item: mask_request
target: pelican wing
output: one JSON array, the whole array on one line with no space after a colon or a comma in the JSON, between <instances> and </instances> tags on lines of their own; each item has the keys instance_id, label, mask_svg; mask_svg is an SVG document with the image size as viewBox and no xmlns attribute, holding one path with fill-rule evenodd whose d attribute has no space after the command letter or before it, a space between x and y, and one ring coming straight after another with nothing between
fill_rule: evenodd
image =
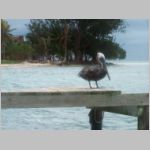
<instances>
[{"instance_id":1,"label":"pelican wing","mask_svg":"<svg viewBox=\"0 0 150 150\"><path fill-rule=\"evenodd\" d=\"M91 67L87 67L83 68L79 74L79 76L87 80L98 80L100 78L100 74L102 74L103 70L103 69L98 66L89 66Z\"/></svg>"}]
</instances>

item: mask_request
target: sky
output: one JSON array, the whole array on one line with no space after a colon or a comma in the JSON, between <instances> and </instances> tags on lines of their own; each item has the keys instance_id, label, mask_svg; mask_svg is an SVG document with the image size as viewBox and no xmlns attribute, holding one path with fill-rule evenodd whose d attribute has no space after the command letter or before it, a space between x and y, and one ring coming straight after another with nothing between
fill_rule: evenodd
<instances>
[{"instance_id":1,"label":"sky","mask_svg":"<svg viewBox=\"0 0 150 150\"><path fill-rule=\"evenodd\" d=\"M116 40L121 46L122 47L126 50L127 54L127 60L148 60L149 56L149 24L148 20L126 20L127 28L126 26L126 31L123 33L119 33L115 34Z\"/></svg>"},{"instance_id":2,"label":"sky","mask_svg":"<svg viewBox=\"0 0 150 150\"><path fill-rule=\"evenodd\" d=\"M121 32L114 33L114 36L116 40L121 46L123 48L126 50L126 54L127 54L126 60L130 60L141 61L148 60L149 56L149 43L148 45L149 39L149 24L148 20L130 19L126 19L128 20L124 20L126 25L125 32L121 33ZM7 19L8 23L10 24L11 28L15 28L16 30L13 31L12 34L17 35L26 35L28 32L26 25L31 21L28 19Z\"/></svg>"}]
</instances>

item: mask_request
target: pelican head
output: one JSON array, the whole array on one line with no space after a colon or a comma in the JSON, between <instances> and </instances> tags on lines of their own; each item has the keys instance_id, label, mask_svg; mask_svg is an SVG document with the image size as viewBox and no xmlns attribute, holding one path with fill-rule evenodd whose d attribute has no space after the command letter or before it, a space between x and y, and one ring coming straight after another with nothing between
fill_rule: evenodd
<instances>
[{"instance_id":1,"label":"pelican head","mask_svg":"<svg viewBox=\"0 0 150 150\"><path fill-rule=\"evenodd\" d=\"M110 79L110 78L106 64L105 57L105 55L103 53L99 52L97 54L97 59L98 61L101 65L104 70L105 68L109 81Z\"/></svg>"},{"instance_id":2,"label":"pelican head","mask_svg":"<svg viewBox=\"0 0 150 150\"><path fill-rule=\"evenodd\" d=\"M103 53L99 52L97 54L97 60L102 66L103 67L107 66L104 64L106 64L105 61L105 57Z\"/></svg>"},{"instance_id":3,"label":"pelican head","mask_svg":"<svg viewBox=\"0 0 150 150\"><path fill-rule=\"evenodd\" d=\"M98 58L102 58L105 59L105 57L103 53L99 52L98 51L97 56Z\"/></svg>"}]
</instances>

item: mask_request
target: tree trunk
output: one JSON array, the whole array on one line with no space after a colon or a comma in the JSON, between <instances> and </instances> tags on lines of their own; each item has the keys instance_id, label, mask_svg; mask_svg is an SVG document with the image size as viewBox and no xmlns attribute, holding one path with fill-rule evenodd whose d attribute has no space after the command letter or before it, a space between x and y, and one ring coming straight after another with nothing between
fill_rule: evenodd
<instances>
[{"instance_id":1,"label":"tree trunk","mask_svg":"<svg viewBox=\"0 0 150 150\"><path fill-rule=\"evenodd\" d=\"M68 53L67 49L67 45L68 33L68 26L66 22L65 21L64 30L64 54L65 52L63 63L67 63L68 61L68 54L66 53Z\"/></svg>"},{"instance_id":2,"label":"tree trunk","mask_svg":"<svg viewBox=\"0 0 150 150\"><path fill-rule=\"evenodd\" d=\"M2 51L1 49L2 53L1 59L2 58L3 59L7 59L5 57L6 49L5 51L6 47L6 45L3 41L2 43Z\"/></svg>"},{"instance_id":3,"label":"tree trunk","mask_svg":"<svg viewBox=\"0 0 150 150\"><path fill-rule=\"evenodd\" d=\"M75 52L75 61L76 63L80 63L81 62L81 58L80 45L81 38L81 34L79 30L77 30L76 39Z\"/></svg>"}]
</instances>

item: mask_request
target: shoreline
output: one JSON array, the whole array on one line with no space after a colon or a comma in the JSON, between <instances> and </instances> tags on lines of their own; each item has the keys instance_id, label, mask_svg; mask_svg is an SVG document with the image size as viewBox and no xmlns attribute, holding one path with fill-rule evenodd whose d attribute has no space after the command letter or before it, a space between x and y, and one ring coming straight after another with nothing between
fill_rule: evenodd
<instances>
[{"instance_id":1,"label":"shoreline","mask_svg":"<svg viewBox=\"0 0 150 150\"><path fill-rule=\"evenodd\" d=\"M47 66L59 66L57 65L56 65L48 63L43 63L45 64L39 63L17 63L13 64L0 64L0 67L32 67L36 66L34 67Z\"/></svg>"},{"instance_id":2,"label":"shoreline","mask_svg":"<svg viewBox=\"0 0 150 150\"><path fill-rule=\"evenodd\" d=\"M0 64L0 68L5 67L61 67L66 66L64 67L71 66L86 66L91 64L64 64L60 65L56 63L57 64L51 63L37 63L25 62L21 62L19 63L6 63ZM109 66L115 66L122 65L126 64L126 63L122 62L119 63L115 62L117 63L111 62L107 62L105 63ZM136 62L127 62L127 65L128 64L133 65L131 64L136 64ZM140 64L146 63L146 64L149 62L143 62Z\"/></svg>"},{"instance_id":3,"label":"shoreline","mask_svg":"<svg viewBox=\"0 0 150 150\"><path fill-rule=\"evenodd\" d=\"M6 64L2 63L4 64L0 64L0 68L3 67L55 67L70 66L84 66L88 64L64 64L60 65L56 63L57 64L53 63L34 63L26 62L22 62L20 63L9 63L11 64L7 63L9 64L4 63Z\"/></svg>"},{"instance_id":4,"label":"shoreline","mask_svg":"<svg viewBox=\"0 0 150 150\"><path fill-rule=\"evenodd\" d=\"M57 64L43 63L16 63L14 64L0 64L0 68L3 67L61 67L66 66L64 67L71 66L87 66L91 64L65 64L61 65ZM114 64L106 64L109 65L116 65Z\"/></svg>"},{"instance_id":5,"label":"shoreline","mask_svg":"<svg viewBox=\"0 0 150 150\"><path fill-rule=\"evenodd\" d=\"M57 63L52 63L48 62L44 63L36 62L32 62L25 61L21 62L9 63L2 63L1 62L0 67L55 67L70 66L83 66L92 65L90 64L85 63L81 64L72 63L68 64L62 64L55 62ZM108 66L108 64L111 65L116 65L113 63L107 63Z\"/></svg>"}]
</instances>

